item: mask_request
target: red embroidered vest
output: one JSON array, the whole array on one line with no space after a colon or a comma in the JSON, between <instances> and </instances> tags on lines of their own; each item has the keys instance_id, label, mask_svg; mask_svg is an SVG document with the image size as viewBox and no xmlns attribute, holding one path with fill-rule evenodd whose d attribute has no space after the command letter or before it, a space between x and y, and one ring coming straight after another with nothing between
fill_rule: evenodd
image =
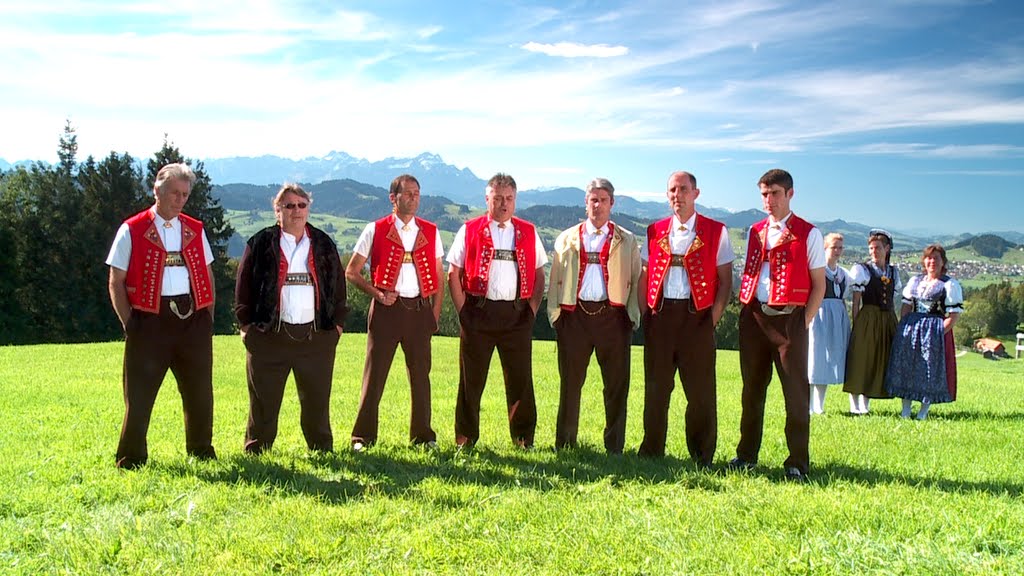
<instances>
[{"instance_id":1,"label":"red embroidered vest","mask_svg":"<svg viewBox=\"0 0 1024 576\"><path fill-rule=\"evenodd\" d=\"M160 313L162 280L167 252L164 247L159 233L155 225L152 210L148 209L131 217L127 221L131 238L132 249L126 276L126 286L129 302L133 308L150 313ZM182 232L181 251L188 271L195 308L199 310L212 305L214 296L203 249L202 234L203 227L201 222L184 214L178 214Z\"/></svg>"},{"instance_id":2,"label":"red embroidered vest","mask_svg":"<svg viewBox=\"0 0 1024 576\"><path fill-rule=\"evenodd\" d=\"M307 272L310 276L313 283L314 293L314 312L320 309L320 292L319 279L315 264L315 259L314 244L310 235L308 225L303 233L309 242L309 249L307 253L306 266ZM280 246L281 234L285 233L282 228L278 233L277 238L277 244L279 253L278 260L277 288L278 290L278 308L279 314L283 304L283 292L289 267L289 263L286 255L284 251Z\"/></svg>"},{"instance_id":3,"label":"red embroidered vest","mask_svg":"<svg viewBox=\"0 0 1024 576\"><path fill-rule=\"evenodd\" d=\"M490 269L495 250L489 228L490 218L484 215L466 222L466 255L463 279L463 288L469 295L486 296ZM533 293L536 270L536 233L533 225L523 220L513 217L511 223L514 229L514 246L519 282L519 298L528 300Z\"/></svg>"},{"instance_id":4,"label":"red embroidered vest","mask_svg":"<svg viewBox=\"0 0 1024 576\"><path fill-rule=\"evenodd\" d=\"M689 249L683 257L683 262L691 288L691 296L695 309L702 310L713 305L718 289L717 261L719 244L725 229L724 224L697 214L695 220L695 237ZM646 289L648 307L654 309L662 295L662 286L668 275L672 257L669 237L672 217L650 224L647 231L648 253L648 285Z\"/></svg>"},{"instance_id":5,"label":"red embroidered vest","mask_svg":"<svg viewBox=\"0 0 1024 576\"><path fill-rule=\"evenodd\" d=\"M579 255L580 261L577 282L577 287L576 302L579 302L579 298L583 283L585 273L589 265L588 258L588 254L585 247L584 236L585 223L581 223L578 227ZM608 230L606 238L599 255L599 261L602 271L602 277L606 287L606 293L609 280L609 269L608 264L610 253L610 249L614 232L614 224L608 221ZM576 305L560 304L562 309L570 312L575 310ZM625 307L624 303L613 302L609 298L609 304L618 307Z\"/></svg>"},{"instance_id":6,"label":"red embroidered vest","mask_svg":"<svg viewBox=\"0 0 1024 576\"><path fill-rule=\"evenodd\" d=\"M404 260L405 250L401 237L395 226L395 217L393 214L376 221L373 243L370 252L370 274L374 286L388 290L394 290ZM440 281L437 277L436 254L436 243L437 229L435 224L419 218L414 218L419 228L412 254L412 262L415 267L419 283L421 298L430 296L440 291Z\"/></svg>"},{"instance_id":7,"label":"red embroidered vest","mask_svg":"<svg viewBox=\"0 0 1024 576\"><path fill-rule=\"evenodd\" d=\"M768 305L806 305L809 296L811 285L807 256L807 237L814 226L792 213L786 224L786 229L776 246L765 253L766 238L769 219L765 219L753 225L749 234L746 262L742 276L739 297L740 301L745 304L751 302L756 296L762 264L768 261L770 284Z\"/></svg>"}]
</instances>

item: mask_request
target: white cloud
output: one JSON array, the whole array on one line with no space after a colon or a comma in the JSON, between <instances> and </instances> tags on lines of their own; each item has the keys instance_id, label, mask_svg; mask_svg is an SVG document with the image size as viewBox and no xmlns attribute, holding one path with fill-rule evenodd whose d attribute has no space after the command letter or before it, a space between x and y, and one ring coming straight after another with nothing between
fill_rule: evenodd
<instances>
[{"instance_id":1,"label":"white cloud","mask_svg":"<svg viewBox=\"0 0 1024 576\"><path fill-rule=\"evenodd\" d=\"M530 42L522 46L524 50L541 53L551 56L570 58L607 58L623 56L629 53L629 48L624 46L613 46L605 44L598 44L588 45L569 42L560 42L553 44L545 44L534 42Z\"/></svg>"}]
</instances>

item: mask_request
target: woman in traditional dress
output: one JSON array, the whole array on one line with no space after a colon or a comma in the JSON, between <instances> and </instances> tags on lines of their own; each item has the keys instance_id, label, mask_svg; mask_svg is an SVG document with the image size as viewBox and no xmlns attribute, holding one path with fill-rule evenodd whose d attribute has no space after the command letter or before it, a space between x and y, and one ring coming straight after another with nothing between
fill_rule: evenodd
<instances>
[{"instance_id":1,"label":"woman in traditional dress","mask_svg":"<svg viewBox=\"0 0 1024 576\"><path fill-rule=\"evenodd\" d=\"M910 418L913 400L921 403L916 419L925 420L932 404L951 402L956 399L957 381L953 329L963 308L962 288L956 280L948 276L946 252L940 244L932 244L924 249L921 261L924 273L911 278L903 292L902 317L896 332L885 382L888 394L903 399L902 418Z\"/></svg>"},{"instance_id":2,"label":"woman in traditional dress","mask_svg":"<svg viewBox=\"0 0 1024 576\"><path fill-rule=\"evenodd\" d=\"M811 391L810 414L824 414L824 403L828 385L842 384L845 379L845 364L851 329L851 325L844 298L848 290L848 276L846 271L837 264L844 250L844 237L838 233L830 233L824 237L825 253L827 260L825 269L826 281L825 295L821 305L810 325L808 336L808 348L809 352L808 375Z\"/></svg>"},{"instance_id":3,"label":"woman in traditional dress","mask_svg":"<svg viewBox=\"0 0 1024 576\"><path fill-rule=\"evenodd\" d=\"M844 390L850 394L850 413L855 414L868 414L870 398L890 398L885 389L885 372L888 366L890 353L897 322L894 305L894 295L899 294L902 286L896 267L890 264L892 245L892 235L882 229L872 229L868 237L869 261L852 266L850 273L853 325L847 356Z\"/></svg>"}]
</instances>

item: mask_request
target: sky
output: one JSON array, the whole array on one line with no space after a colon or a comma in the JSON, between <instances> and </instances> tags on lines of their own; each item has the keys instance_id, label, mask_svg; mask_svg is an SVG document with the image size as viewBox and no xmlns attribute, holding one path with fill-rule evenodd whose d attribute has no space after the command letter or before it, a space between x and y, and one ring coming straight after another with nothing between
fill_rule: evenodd
<instances>
[{"instance_id":1,"label":"sky","mask_svg":"<svg viewBox=\"0 0 1024 576\"><path fill-rule=\"evenodd\" d=\"M619 193L649 200L663 199L669 173L684 169L696 175L703 205L739 210L761 207L756 181L768 168L784 167L795 177L793 211L814 220L842 219L901 230L953 233L1024 229L1024 4L1016 0L862 0L790 2L784 0L535 2L531 1L246 1L108 2L85 0L0 0L0 158L10 162L26 159L53 161L66 118L77 130L80 158L126 152L144 159L160 148L165 135L191 158L274 155L296 159L339 151L373 161L430 152L485 179L499 170L514 175L521 189L584 185L595 176L610 178Z\"/></svg>"}]
</instances>

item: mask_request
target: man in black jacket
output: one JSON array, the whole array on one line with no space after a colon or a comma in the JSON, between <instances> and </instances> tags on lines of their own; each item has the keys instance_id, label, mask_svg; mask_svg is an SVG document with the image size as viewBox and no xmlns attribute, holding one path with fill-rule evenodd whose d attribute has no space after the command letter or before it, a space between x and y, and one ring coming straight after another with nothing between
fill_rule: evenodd
<instances>
[{"instance_id":1,"label":"man in black jacket","mask_svg":"<svg viewBox=\"0 0 1024 576\"><path fill-rule=\"evenodd\" d=\"M288 373L294 373L301 410L301 427L309 449L319 451L333 451L333 442L329 414L329 403L336 349L347 310L344 271L334 241L324 232L307 223L312 196L298 185L285 183L272 202L278 223L258 232L249 239L240 264L235 293L235 312L246 349L246 366L250 405L244 449L252 454L271 449L276 436L278 418Z\"/></svg>"}]
</instances>

